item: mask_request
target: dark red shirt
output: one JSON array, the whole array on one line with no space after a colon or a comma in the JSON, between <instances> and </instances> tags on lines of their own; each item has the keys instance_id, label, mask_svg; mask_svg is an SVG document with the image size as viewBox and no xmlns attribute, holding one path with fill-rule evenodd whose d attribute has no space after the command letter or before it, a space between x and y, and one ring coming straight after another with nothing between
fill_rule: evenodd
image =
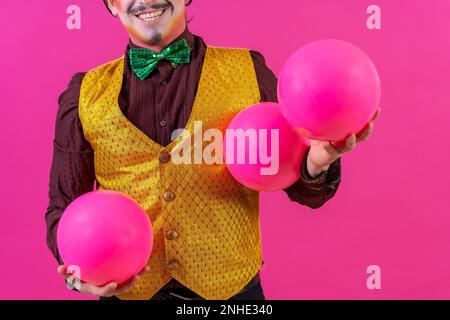
<instances>
[{"instance_id":1,"label":"dark red shirt","mask_svg":"<svg viewBox=\"0 0 450 320\"><path fill-rule=\"evenodd\" d=\"M185 127L189 118L196 94L207 46L201 37L195 36L187 30L175 41L184 38L192 49L192 59L190 63L174 67L167 61L161 61L154 72L145 80L138 79L129 66L128 50L135 45L130 42L126 49L123 83L119 99L119 105L124 115L150 138L159 144L165 146L171 142L171 135L174 130ZM63 263L59 255L56 240L57 225L64 210L73 200L85 193L92 191L95 182L94 159L94 151L84 136L78 113L78 103L81 84L85 73L77 73L72 78L67 89L59 96L59 107L56 120L53 158L50 175L49 198L49 205L45 216L47 225L47 244L59 263ZM303 178L284 190L291 200L312 208L319 208L336 193L340 180L340 160L335 161L327 172L313 181L306 170L306 154L300 169ZM273 72L268 68L262 55L256 51L251 51L261 95L261 101L277 102L277 80Z\"/></svg>"}]
</instances>

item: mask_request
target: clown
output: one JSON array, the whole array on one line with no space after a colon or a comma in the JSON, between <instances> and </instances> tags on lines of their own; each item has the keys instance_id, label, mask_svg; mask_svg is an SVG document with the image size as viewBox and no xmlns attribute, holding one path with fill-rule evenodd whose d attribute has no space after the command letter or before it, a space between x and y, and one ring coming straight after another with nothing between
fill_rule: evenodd
<instances>
[{"instance_id":1,"label":"clown","mask_svg":"<svg viewBox=\"0 0 450 320\"><path fill-rule=\"evenodd\" d=\"M59 220L65 208L77 197L92 190L95 182L99 189L115 190L131 195L146 211L154 225L154 250L146 268L126 285L110 283L100 287L82 282L79 291L98 296L102 299L265 299L259 275L262 262L259 226L259 194L246 188L232 178L224 165L176 165L171 160L170 152L180 141L171 139L172 132L181 128L192 133L194 121L200 121L205 129L214 128L225 130L229 120L241 110L255 103L277 100L277 80L260 53L244 49L231 49L208 46L201 37L192 34L187 27L186 8L193 1L179 0L103 0L111 15L119 19L129 34L129 41L123 56L87 72L75 74L68 87L60 96L56 125L48 207L46 215L48 245L60 264L58 271L66 280L71 276L60 257L56 243L56 233ZM373 129L373 120L360 132L339 143L312 141L299 169L302 178L284 190L291 200L311 208L318 208L334 196L340 183L341 156L355 147L358 142L368 139Z\"/></svg>"}]
</instances>

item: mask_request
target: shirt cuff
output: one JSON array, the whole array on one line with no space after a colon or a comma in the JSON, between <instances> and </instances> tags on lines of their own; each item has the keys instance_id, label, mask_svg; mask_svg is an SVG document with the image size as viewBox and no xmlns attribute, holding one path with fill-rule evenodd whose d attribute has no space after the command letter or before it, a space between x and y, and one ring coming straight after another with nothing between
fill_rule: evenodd
<instances>
[{"instance_id":1,"label":"shirt cuff","mask_svg":"<svg viewBox=\"0 0 450 320\"><path fill-rule=\"evenodd\" d=\"M322 190L328 188L335 190L340 183L341 179L340 166L341 161L340 158L330 164L328 170L323 172L318 176L314 178L309 174L307 167L307 159L310 149L308 148L301 165L301 177L300 179L304 185L313 190Z\"/></svg>"},{"instance_id":2,"label":"shirt cuff","mask_svg":"<svg viewBox=\"0 0 450 320\"><path fill-rule=\"evenodd\" d=\"M309 173L307 167L307 159L309 154L310 148L308 148L307 152L306 152L301 164L301 179L304 184L313 189L321 190L327 186L327 180L328 170L323 172L318 176L314 178Z\"/></svg>"}]
</instances>

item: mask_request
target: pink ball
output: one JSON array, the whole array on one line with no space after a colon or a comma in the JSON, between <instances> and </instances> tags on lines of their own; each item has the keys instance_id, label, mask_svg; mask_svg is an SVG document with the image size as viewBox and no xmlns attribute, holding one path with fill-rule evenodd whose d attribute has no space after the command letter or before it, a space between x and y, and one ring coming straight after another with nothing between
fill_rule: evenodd
<instances>
[{"instance_id":1,"label":"pink ball","mask_svg":"<svg viewBox=\"0 0 450 320\"><path fill-rule=\"evenodd\" d=\"M72 265L79 267L81 280L88 283L101 286L111 282L124 283L140 272L146 265L151 253L153 242L152 225L144 209L130 197L118 192L102 190L85 194L73 201L64 212L58 226L57 241L60 254L66 266Z\"/></svg>"},{"instance_id":2,"label":"pink ball","mask_svg":"<svg viewBox=\"0 0 450 320\"><path fill-rule=\"evenodd\" d=\"M275 103L260 103L245 109L235 116L228 127L224 141L224 154L227 167L232 176L244 186L257 191L272 191L281 190L291 185L300 178L301 162L308 147L303 138L285 119L282 114L279 105ZM239 129L245 130L254 129L247 132L254 132L257 138L256 143L251 144L249 138L240 141L246 142L240 144L238 136L230 133L237 133ZM262 173L261 169L272 167L269 172ZM274 129L278 129L278 138L276 134ZM275 149L272 154L272 145ZM255 158L252 162L251 155ZM243 156L240 160L239 155Z\"/></svg>"},{"instance_id":3,"label":"pink ball","mask_svg":"<svg viewBox=\"0 0 450 320\"><path fill-rule=\"evenodd\" d=\"M338 40L322 40L305 46L292 55L285 64L281 72L278 85L278 95L282 111L287 120L294 126L298 128L304 136L312 139L328 141L340 141L345 139L351 134L360 132L370 121L375 114L380 102L381 89L379 76L373 62L363 51L351 44Z\"/></svg>"}]
</instances>

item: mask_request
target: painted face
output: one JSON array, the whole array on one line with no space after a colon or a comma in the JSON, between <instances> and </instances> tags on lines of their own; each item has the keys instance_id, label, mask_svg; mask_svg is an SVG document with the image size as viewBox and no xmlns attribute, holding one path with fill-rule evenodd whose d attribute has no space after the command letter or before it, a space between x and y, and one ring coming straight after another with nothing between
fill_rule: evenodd
<instances>
[{"instance_id":1,"label":"painted face","mask_svg":"<svg viewBox=\"0 0 450 320\"><path fill-rule=\"evenodd\" d=\"M113 13L118 16L124 26L129 34L130 38L135 44L145 46L161 46L163 47L183 32L186 27L185 10L185 0L109 0L110 7Z\"/></svg>"}]
</instances>

